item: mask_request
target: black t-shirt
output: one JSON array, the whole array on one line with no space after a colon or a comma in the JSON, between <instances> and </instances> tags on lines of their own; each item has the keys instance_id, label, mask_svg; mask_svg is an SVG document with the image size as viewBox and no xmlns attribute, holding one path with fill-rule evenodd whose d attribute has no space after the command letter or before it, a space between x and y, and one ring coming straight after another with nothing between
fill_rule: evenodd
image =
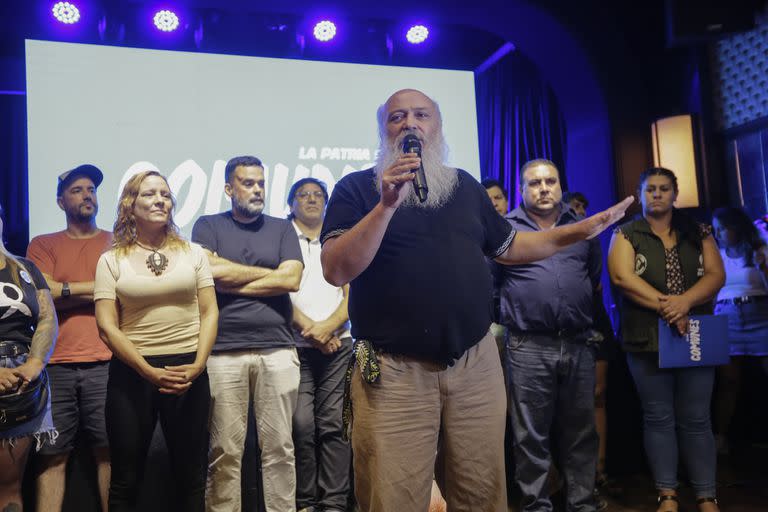
<instances>
[{"instance_id":1,"label":"black t-shirt","mask_svg":"<svg viewBox=\"0 0 768 512\"><path fill-rule=\"evenodd\" d=\"M36 293L37 289L49 289L47 282L38 269L31 261L24 258L16 257L27 270L11 271L10 262L6 260L6 266L0 270L0 341L10 341L31 344L35 326L37 325L39 309Z\"/></svg>"},{"instance_id":2,"label":"black t-shirt","mask_svg":"<svg viewBox=\"0 0 768 512\"><path fill-rule=\"evenodd\" d=\"M290 221L263 215L251 224L237 222L229 211L218 214L200 217L195 224L192 233L192 240L221 257L237 263L275 269L283 262L289 260L303 261L297 235ZM269 297L249 297L218 293L219 320L217 337L213 352L248 349L274 348L294 345L293 333L290 327L292 319L292 306L288 293Z\"/></svg>"},{"instance_id":3,"label":"black t-shirt","mask_svg":"<svg viewBox=\"0 0 768 512\"><path fill-rule=\"evenodd\" d=\"M440 208L399 207L391 220L378 251L369 266L350 283L349 309L353 338L371 340L376 349L449 363L462 356L465 351L480 341L489 329L493 310L491 277L485 257L496 257L507 249L515 234L510 225L495 211L483 186L463 170L458 170L458 184L451 199ZM380 202L380 196L376 189L373 169L349 174L338 182L329 201L321 235L322 243L352 228Z\"/></svg>"}]
</instances>

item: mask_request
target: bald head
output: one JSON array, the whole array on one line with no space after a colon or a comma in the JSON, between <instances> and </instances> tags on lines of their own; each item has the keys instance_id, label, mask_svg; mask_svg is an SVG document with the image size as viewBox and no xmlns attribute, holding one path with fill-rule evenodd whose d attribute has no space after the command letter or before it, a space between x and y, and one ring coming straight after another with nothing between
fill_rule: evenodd
<instances>
[{"instance_id":1,"label":"bald head","mask_svg":"<svg viewBox=\"0 0 768 512\"><path fill-rule=\"evenodd\" d=\"M401 89L392 94L387 100L384 105L385 107L394 101L401 99L401 97L408 97L421 100L430 103L433 107L437 109L437 103L432 99L421 91L414 89Z\"/></svg>"},{"instance_id":2,"label":"bald head","mask_svg":"<svg viewBox=\"0 0 768 512\"><path fill-rule=\"evenodd\" d=\"M411 132L417 135L423 144L431 142L442 129L442 120L438 104L422 92L414 89L403 89L393 93L377 111L380 141L382 144L391 143L404 133Z\"/></svg>"}]
</instances>

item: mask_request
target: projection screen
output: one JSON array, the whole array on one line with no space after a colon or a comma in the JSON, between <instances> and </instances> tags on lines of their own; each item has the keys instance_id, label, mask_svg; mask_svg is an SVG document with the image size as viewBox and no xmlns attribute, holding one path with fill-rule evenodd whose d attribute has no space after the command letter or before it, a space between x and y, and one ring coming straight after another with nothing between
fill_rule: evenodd
<instances>
[{"instance_id":1,"label":"projection screen","mask_svg":"<svg viewBox=\"0 0 768 512\"><path fill-rule=\"evenodd\" d=\"M226 160L236 155L255 155L265 163L267 192L265 213L281 217L287 213L286 196L292 182L310 175L326 181L330 190L341 176L370 166L375 158L378 141L376 109L392 92L404 88L420 89L440 103L451 164L463 168L477 178L480 174L473 72L264 58L115 47L28 40L26 46L28 121L30 236L60 230L65 226L63 213L55 206L56 176L82 163L93 163L104 171L106 177L98 192L100 207L98 226L109 230L114 222L116 200L124 182L135 172L153 168L167 176L177 200L176 221L187 236L196 217L229 209L223 177Z\"/></svg>"}]
</instances>

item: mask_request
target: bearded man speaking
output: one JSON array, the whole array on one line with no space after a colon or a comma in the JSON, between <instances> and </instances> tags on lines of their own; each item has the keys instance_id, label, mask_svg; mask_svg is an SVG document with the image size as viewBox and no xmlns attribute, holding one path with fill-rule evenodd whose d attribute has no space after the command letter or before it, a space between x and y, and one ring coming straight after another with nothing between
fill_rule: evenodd
<instances>
[{"instance_id":1,"label":"bearded man speaking","mask_svg":"<svg viewBox=\"0 0 768 512\"><path fill-rule=\"evenodd\" d=\"M485 257L507 265L545 259L566 246L594 236L623 216L631 198L593 217L550 230L518 233L495 211L483 186L465 171L445 166L447 149L442 132L442 120L438 104L420 91L407 89L396 92L378 110L380 146L375 168L350 174L337 183L329 202L321 235L323 273L328 282L338 287L350 282L349 311L356 347L350 385L352 429L356 495L361 511L428 510L433 473L440 484L450 510L505 511L504 436L506 403L503 378L497 348L489 329L492 319L492 284ZM412 183L419 165L423 166L429 191L426 201L419 201ZM422 145L421 159L414 153L403 154L403 138L416 134Z\"/></svg>"}]
</instances>

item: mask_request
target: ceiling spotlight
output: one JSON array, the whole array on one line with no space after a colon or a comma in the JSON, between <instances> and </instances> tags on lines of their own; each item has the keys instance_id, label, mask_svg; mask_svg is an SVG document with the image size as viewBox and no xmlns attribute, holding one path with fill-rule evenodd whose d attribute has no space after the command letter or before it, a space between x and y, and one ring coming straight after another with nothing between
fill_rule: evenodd
<instances>
[{"instance_id":1,"label":"ceiling spotlight","mask_svg":"<svg viewBox=\"0 0 768 512\"><path fill-rule=\"evenodd\" d=\"M428 38L429 32L428 28L423 25L414 25L407 30L406 38L410 43L415 44L419 44L424 42Z\"/></svg>"},{"instance_id":2,"label":"ceiling spotlight","mask_svg":"<svg viewBox=\"0 0 768 512\"><path fill-rule=\"evenodd\" d=\"M52 12L55 19L62 23L69 24L73 24L79 21L80 17L79 9L73 4L69 2L58 2L52 7Z\"/></svg>"},{"instance_id":3,"label":"ceiling spotlight","mask_svg":"<svg viewBox=\"0 0 768 512\"><path fill-rule=\"evenodd\" d=\"M321 42L325 42L329 41L335 37L336 33L336 25L332 22L328 20L324 20L319 22L314 26L313 33L314 37Z\"/></svg>"},{"instance_id":4,"label":"ceiling spotlight","mask_svg":"<svg viewBox=\"0 0 768 512\"><path fill-rule=\"evenodd\" d=\"M154 16L153 22L157 29L164 32L170 32L177 29L179 25L179 18L173 11L167 10L159 10Z\"/></svg>"}]
</instances>

